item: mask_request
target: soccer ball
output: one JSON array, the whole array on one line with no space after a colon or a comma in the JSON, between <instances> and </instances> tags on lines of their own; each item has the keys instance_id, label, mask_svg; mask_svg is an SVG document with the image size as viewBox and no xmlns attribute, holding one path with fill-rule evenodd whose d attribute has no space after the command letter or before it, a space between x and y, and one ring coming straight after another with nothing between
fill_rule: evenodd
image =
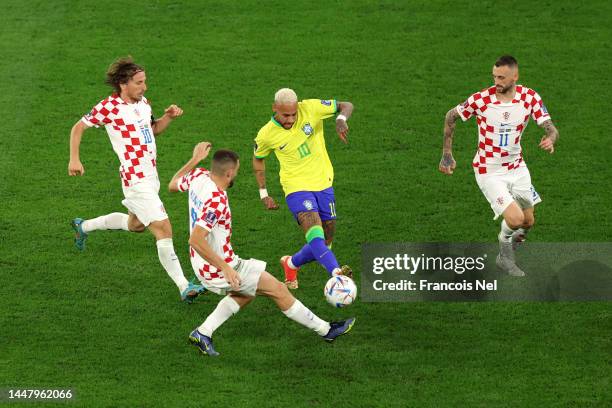
<instances>
[{"instance_id":1,"label":"soccer ball","mask_svg":"<svg viewBox=\"0 0 612 408\"><path fill-rule=\"evenodd\" d=\"M324 288L324 294L328 303L335 307L344 307L350 305L355 299L357 295L357 287L352 279L343 275L339 275L333 277L328 280Z\"/></svg>"}]
</instances>

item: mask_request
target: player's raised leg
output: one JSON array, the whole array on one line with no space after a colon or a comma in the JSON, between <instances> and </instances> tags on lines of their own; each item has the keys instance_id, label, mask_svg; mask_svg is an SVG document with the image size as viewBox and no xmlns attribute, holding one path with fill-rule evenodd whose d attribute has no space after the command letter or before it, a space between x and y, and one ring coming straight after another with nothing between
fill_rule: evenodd
<instances>
[{"instance_id":1,"label":"player's raised leg","mask_svg":"<svg viewBox=\"0 0 612 408\"><path fill-rule=\"evenodd\" d=\"M181 265L173 246L171 222L167 219L160 221L155 221L149 224L148 228L155 237L159 260L169 276L177 286L181 295L182 300L188 302L193 301L197 296L205 291L204 287L200 284L192 282L188 282L183 273Z\"/></svg>"},{"instance_id":2,"label":"player's raised leg","mask_svg":"<svg viewBox=\"0 0 612 408\"><path fill-rule=\"evenodd\" d=\"M501 224L501 230L498 236L500 252L496 260L497 266L512 276L525 276L525 273L516 265L512 240L512 236L518 229L524 225L525 221L525 216L523 211L515 201L512 201L506 208L503 213L503 220Z\"/></svg>"},{"instance_id":3,"label":"player's raised leg","mask_svg":"<svg viewBox=\"0 0 612 408\"><path fill-rule=\"evenodd\" d=\"M317 212L298 212L297 219L305 233L307 244L295 254L290 257L284 257L280 259L285 272L286 285L293 289L298 288L297 279L297 273L300 267L306 263L315 260L325 268L330 276L340 274L352 275L351 269L347 266L340 267L338 262L331 248L326 245L325 233L322 226L322 222Z\"/></svg>"},{"instance_id":4,"label":"player's raised leg","mask_svg":"<svg viewBox=\"0 0 612 408\"><path fill-rule=\"evenodd\" d=\"M285 274L285 283L289 289L298 289L298 284L297 275L301 266L315 260L310 244L307 243L296 253L292 256L286 255L281 258L280 262ZM322 220L322 226L324 231L325 243L327 247L331 250L335 231L335 219L331 219L329 220ZM348 276L352 276L352 272L348 266L341 267L342 273Z\"/></svg>"},{"instance_id":5,"label":"player's raised leg","mask_svg":"<svg viewBox=\"0 0 612 408\"><path fill-rule=\"evenodd\" d=\"M72 220L71 224L75 232L75 246L80 250L84 250L86 241L90 232L98 230L128 230L128 215L121 213L113 213L105 215L96 218L85 220L81 218L76 218Z\"/></svg>"},{"instance_id":6,"label":"player's raised leg","mask_svg":"<svg viewBox=\"0 0 612 408\"><path fill-rule=\"evenodd\" d=\"M334 341L337 337L350 331L356 318L352 318L339 322L327 322L321 319L305 306L290 293L287 287L266 271L263 271L260 276L257 288L257 294L263 295L271 298L285 315L291 319L315 332L329 342Z\"/></svg>"}]
</instances>

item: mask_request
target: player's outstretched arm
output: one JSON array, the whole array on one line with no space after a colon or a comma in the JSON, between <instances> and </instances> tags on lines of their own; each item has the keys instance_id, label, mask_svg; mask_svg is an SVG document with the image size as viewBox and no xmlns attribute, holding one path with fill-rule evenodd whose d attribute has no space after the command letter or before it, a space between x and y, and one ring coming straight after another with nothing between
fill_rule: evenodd
<instances>
[{"instance_id":1,"label":"player's outstretched arm","mask_svg":"<svg viewBox=\"0 0 612 408\"><path fill-rule=\"evenodd\" d=\"M181 179L184 175L188 173L196 167L199 162L205 159L208 155L212 146L210 142L199 142L195 147L193 151L192 158L182 167L178 170L169 183L168 187L170 192L179 192L178 185Z\"/></svg>"},{"instance_id":2,"label":"player's outstretched arm","mask_svg":"<svg viewBox=\"0 0 612 408\"><path fill-rule=\"evenodd\" d=\"M339 113L336 118L336 131L340 138L344 143L348 143L348 134L349 128L347 124L348 119L351 117L353 110L353 104L350 102L338 102L338 109Z\"/></svg>"},{"instance_id":3,"label":"player's outstretched arm","mask_svg":"<svg viewBox=\"0 0 612 408\"><path fill-rule=\"evenodd\" d=\"M553 123L550 119L545 121L539 126L544 129L546 134L543 136L539 144L539 147L547 151L552 154L554 151L554 145L559 137L559 132Z\"/></svg>"},{"instance_id":4,"label":"player's outstretched arm","mask_svg":"<svg viewBox=\"0 0 612 408\"><path fill-rule=\"evenodd\" d=\"M68 168L68 172L69 176L84 175L85 171L83 166L80 160L80 145L82 138L83 134L88 127L80 120L72 127L70 135L70 158Z\"/></svg>"},{"instance_id":5,"label":"player's outstretched arm","mask_svg":"<svg viewBox=\"0 0 612 408\"><path fill-rule=\"evenodd\" d=\"M452 108L447 113L445 117L443 147L443 153L442 158L439 164L439 170L445 174L451 175L456 167L456 163L452 155L452 146L456 122L459 117L459 114L456 108Z\"/></svg>"},{"instance_id":6,"label":"player's outstretched arm","mask_svg":"<svg viewBox=\"0 0 612 408\"><path fill-rule=\"evenodd\" d=\"M253 157L253 168L257 183L259 188L260 197L266 209L271 210L275 210L279 208L272 197L269 196L266 187L265 164L264 159L262 158Z\"/></svg>"},{"instance_id":7,"label":"player's outstretched arm","mask_svg":"<svg viewBox=\"0 0 612 408\"><path fill-rule=\"evenodd\" d=\"M217 254L214 251L206 239L209 233L210 232L198 225L196 225L191 234L189 241L189 245L205 260L212 265L222 270L226 281L231 285L232 289L238 291L241 281L239 274L232 268Z\"/></svg>"},{"instance_id":8,"label":"player's outstretched arm","mask_svg":"<svg viewBox=\"0 0 612 408\"><path fill-rule=\"evenodd\" d=\"M183 110L179 107L174 104L166 108L162 117L156 120L152 125L153 132L156 137L163 132L167 128L171 121L183 114Z\"/></svg>"}]
</instances>

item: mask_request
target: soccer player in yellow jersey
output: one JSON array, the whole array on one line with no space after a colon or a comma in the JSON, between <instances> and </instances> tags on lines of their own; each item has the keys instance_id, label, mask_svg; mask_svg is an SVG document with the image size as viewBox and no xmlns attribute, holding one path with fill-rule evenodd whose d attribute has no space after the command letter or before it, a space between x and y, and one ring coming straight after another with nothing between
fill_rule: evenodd
<instances>
[{"instance_id":1,"label":"soccer player in yellow jersey","mask_svg":"<svg viewBox=\"0 0 612 408\"><path fill-rule=\"evenodd\" d=\"M347 143L348 128L347 121L353 110L353 105L349 102L338 102L334 100L309 99L298 102L297 94L292 89L284 88L276 92L273 107L273 115L269 122L260 129L255 140L253 167L260 190L260 196L266 208L270 210L279 208L271 196L267 195L264 159L273 151L280 163L280 181L284 191L288 207L305 233L307 242L294 256L282 256L281 261L285 274L285 284L292 289L298 288L297 273L300 266L315 260L324 266L330 276L339 274L352 275L349 266L340 267L331 249L335 229L336 209L333 186L333 168L326 150L322 121L339 113L336 117L336 130L342 142Z\"/></svg>"}]
</instances>

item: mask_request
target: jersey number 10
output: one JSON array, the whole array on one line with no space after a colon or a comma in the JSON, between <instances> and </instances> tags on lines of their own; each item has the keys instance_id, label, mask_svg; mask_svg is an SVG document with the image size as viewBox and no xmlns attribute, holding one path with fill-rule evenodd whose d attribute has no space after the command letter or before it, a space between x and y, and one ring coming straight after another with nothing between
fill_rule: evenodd
<instances>
[{"instance_id":1,"label":"jersey number 10","mask_svg":"<svg viewBox=\"0 0 612 408\"><path fill-rule=\"evenodd\" d=\"M152 143L152 136L150 131L148 127L146 126L142 127L141 128L141 133L143 134L145 143L148 144Z\"/></svg>"},{"instance_id":2,"label":"jersey number 10","mask_svg":"<svg viewBox=\"0 0 612 408\"><path fill-rule=\"evenodd\" d=\"M305 142L297 148L301 159L311 154L311 152L306 142Z\"/></svg>"}]
</instances>

